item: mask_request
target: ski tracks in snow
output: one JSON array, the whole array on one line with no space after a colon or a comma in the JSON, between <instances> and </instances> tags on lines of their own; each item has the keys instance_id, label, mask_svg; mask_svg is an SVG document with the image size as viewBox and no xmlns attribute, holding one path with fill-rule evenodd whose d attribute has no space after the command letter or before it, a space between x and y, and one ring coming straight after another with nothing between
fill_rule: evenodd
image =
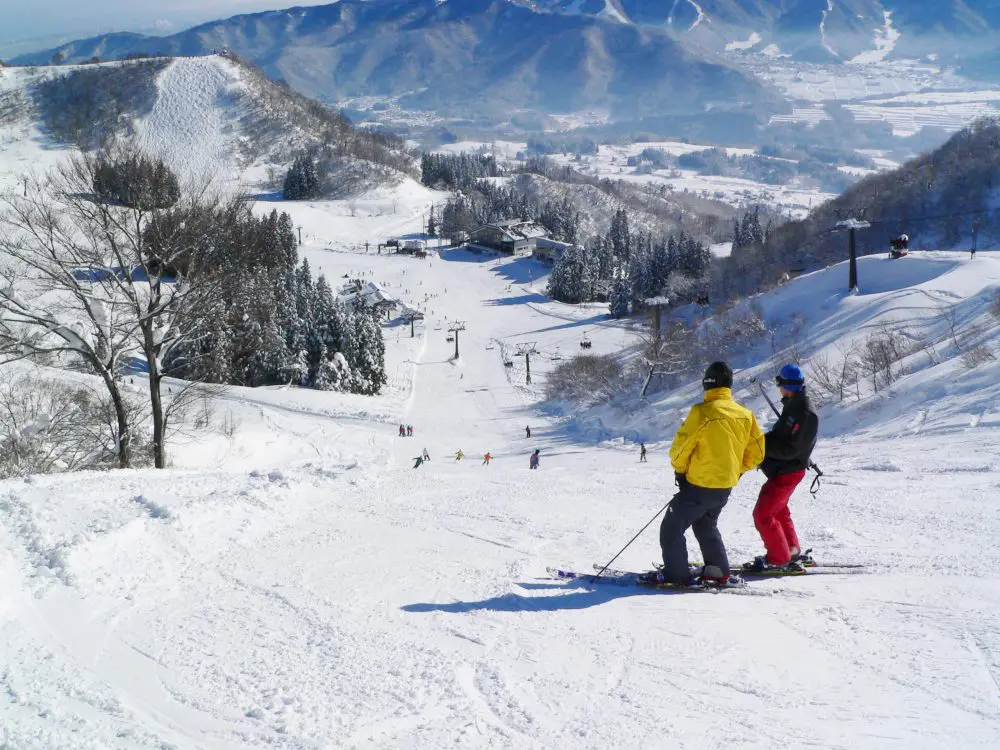
<instances>
[{"instance_id":1,"label":"ski tracks in snow","mask_svg":"<svg viewBox=\"0 0 1000 750\"><path fill-rule=\"evenodd\" d=\"M220 176L236 173L227 141L225 107L232 81L229 74L215 57L176 58L160 75L158 82L158 97L149 115L137 122L137 143L147 152L164 159L175 170L182 181L198 186L208 183Z\"/></svg>"}]
</instances>

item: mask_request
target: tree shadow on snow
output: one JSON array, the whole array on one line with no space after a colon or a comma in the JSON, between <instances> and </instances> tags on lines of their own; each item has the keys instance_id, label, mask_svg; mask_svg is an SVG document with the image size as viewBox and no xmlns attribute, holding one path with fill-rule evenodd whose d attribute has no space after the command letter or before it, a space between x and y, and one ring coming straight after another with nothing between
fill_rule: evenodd
<instances>
[{"instance_id":1,"label":"tree shadow on snow","mask_svg":"<svg viewBox=\"0 0 1000 750\"><path fill-rule=\"evenodd\" d=\"M519 305L530 303L539 303L543 304L549 302L549 299L543 295L535 293L530 293L513 297L497 298L485 301L485 305L490 306L496 306Z\"/></svg>"},{"instance_id":2,"label":"tree shadow on snow","mask_svg":"<svg viewBox=\"0 0 1000 750\"><path fill-rule=\"evenodd\" d=\"M512 283L522 284L536 281L551 273L552 267L529 256L521 256L498 264L492 271L502 279Z\"/></svg>"},{"instance_id":3,"label":"tree shadow on snow","mask_svg":"<svg viewBox=\"0 0 1000 750\"><path fill-rule=\"evenodd\" d=\"M614 600L638 596L659 596L686 595L690 592L655 589L643 589L632 586L622 586L603 584L589 584L586 580L560 581L539 578L537 583L521 582L519 586L527 590L555 590L561 593L544 596L523 596L513 593L477 601L441 603L417 603L405 605L399 608L405 612L420 613L444 612L459 614L480 611L507 612L541 612L584 609L605 604Z\"/></svg>"}]
</instances>

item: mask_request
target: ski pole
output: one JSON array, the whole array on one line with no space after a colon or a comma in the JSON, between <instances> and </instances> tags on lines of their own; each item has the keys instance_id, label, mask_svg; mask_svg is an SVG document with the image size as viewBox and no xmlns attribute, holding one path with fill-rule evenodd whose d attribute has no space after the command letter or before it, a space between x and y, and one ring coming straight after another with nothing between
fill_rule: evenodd
<instances>
[{"instance_id":1,"label":"ski pole","mask_svg":"<svg viewBox=\"0 0 1000 750\"><path fill-rule=\"evenodd\" d=\"M815 497L820 488L820 479L825 475L814 462L810 460L808 468L816 472L816 475L810 486L810 494ZM776 407L774 403L765 390L763 384L755 378L751 380L757 384L760 391L776 415L780 418L780 412Z\"/></svg>"},{"instance_id":2,"label":"ski pole","mask_svg":"<svg viewBox=\"0 0 1000 750\"><path fill-rule=\"evenodd\" d=\"M605 566L597 573L591 577L590 582L593 582L608 569L611 565L659 516L665 511L669 504L669 500L642 528Z\"/></svg>"}]
</instances>

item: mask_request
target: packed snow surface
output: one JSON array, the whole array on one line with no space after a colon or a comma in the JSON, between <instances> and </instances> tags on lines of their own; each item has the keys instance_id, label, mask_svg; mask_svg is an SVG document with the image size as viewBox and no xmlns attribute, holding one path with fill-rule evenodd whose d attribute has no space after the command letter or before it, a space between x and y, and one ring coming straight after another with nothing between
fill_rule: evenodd
<instances>
[{"instance_id":1,"label":"packed snow surface","mask_svg":"<svg viewBox=\"0 0 1000 750\"><path fill-rule=\"evenodd\" d=\"M440 248L423 261L377 251L389 236L419 236L427 211L441 196L406 181L351 201L261 202L255 210L288 209L303 234L302 256L334 286L353 278L369 279L427 318L412 328L397 321L386 327L388 385L376 399L287 388L229 389L214 406L230 428L171 445L174 468L9 479L0 483L0 746L28 750L115 748L684 748L996 748L1000 730L1000 363L967 364L961 352L996 344L1000 260L989 253L919 252L897 262L880 255L861 259L859 290L849 293L844 264L798 278L756 300L777 336L739 355L735 395L765 422L771 417L749 376L768 380L793 345L807 357L835 355L885 325L930 345L909 355L899 380L876 395L866 383L822 409L823 436L814 458L827 475L816 499L800 487L791 505L803 541L820 561L865 563L863 573L752 582L743 593L668 593L552 581L546 565L586 570L607 560L664 506L674 490L668 443L689 405L701 396L697 384L653 397L646 407L553 410L541 400L552 370L590 340L592 354L618 354L636 341L631 326L608 319L606 306L552 303L543 293L548 267L536 262ZM753 471L735 490L720 525L734 563L763 551L750 514L763 477ZM615 564L642 571L659 557L655 522ZM0 171L10 185L32 151L19 139L0 153ZM534 345L530 383L516 344ZM541 450L541 469L528 470L528 455ZM426 448L431 462L413 470L413 459ZM649 447L649 464L638 464L639 440ZM399 424L413 425L414 438L398 438ZM708 326L703 309L689 322Z\"/></svg>"},{"instance_id":2,"label":"packed snow surface","mask_svg":"<svg viewBox=\"0 0 1000 750\"><path fill-rule=\"evenodd\" d=\"M791 504L803 539L821 560L868 563L866 574L752 582L747 594L675 594L562 583L545 577L547 564L587 569L613 555L672 495L668 442L696 389L679 392L632 419L609 412L603 423L562 422L539 411L540 388L557 357L573 353L585 331L598 354L617 351L631 337L598 307L574 308L550 302L540 293L545 267L528 259L501 260L450 249L423 261L313 244L303 254L328 277L371 275L428 311L425 326L388 328L391 386L377 399L279 389L230 391L224 403L241 419L229 447L178 446L177 469L14 479L0 484L0 567L6 586L0 617L0 713L6 745L19 748L166 747L756 747L807 744L827 748L990 748L1000 734L1000 558L994 541L1000 525L997 370L922 369L899 382L893 395L824 409L827 434L815 456L827 477L815 500L802 487ZM1000 282L1000 261L987 255L913 254L903 261L863 258L860 293L847 294L843 266L797 279L760 301L774 321L799 313L814 347L834 346L886 318L934 329L948 304L967 316L984 315ZM721 521L734 562L761 552L750 514L761 476L744 477ZM616 563L644 570L659 556L654 525ZM505 368L514 343L532 341L539 349L527 387L523 359ZM741 373L736 396L767 417ZM464 320L457 362L446 328ZM633 437L648 442L651 462L640 466ZM541 470L528 471L528 453L541 448ZM411 459L427 447L431 461L415 471ZM415 437L398 438L398 423L413 424Z\"/></svg>"}]
</instances>

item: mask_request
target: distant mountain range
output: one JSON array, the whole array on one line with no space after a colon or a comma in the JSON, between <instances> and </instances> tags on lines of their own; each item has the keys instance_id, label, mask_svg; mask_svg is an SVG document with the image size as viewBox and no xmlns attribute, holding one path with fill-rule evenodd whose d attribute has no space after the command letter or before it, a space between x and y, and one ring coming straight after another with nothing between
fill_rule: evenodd
<instances>
[{"instance_id":1,"label":"distant mountain range","mask_svg":"<svg viewBox=\"0 0 1000 750\"><path fill-rule=\"evenodd\" d=\"M47 64L57 51L65 62L83 62L93 57L109 59L140 52L193 56L228 47L305 95L330 102L365 95L399 97L402 106L431 110L453 116L492 117L523 109L558 112L598 109L629 117L660 114L700 115L708 111L738 111L773 108L781 99L755 79L707 51L696 51L677 40L669 30L635 24L601 13L556 14L508 0L343 0L329 5L244 15L202 25L164 38L119 33L73 42L55 49L14 59L15 64Z\"/></svg>"},{"instance_id":2,"label":"distant mountain range","mask_svg":"<svg viewBox=\"0 0 1000 750\"><path fill-rule=\"evenodd\" d=\"M342 0L333 4L242 15L204 24L164 38L124 33L104 35L13 59L14 64L47 64L57 51L66 62L116 58L135 53L198 55L227 47L307 96L330 102L363 96L395 97L401 106L482 122L524 109L550 113L606 110L618 118L663 117L701 117L738 112L760 120L785 105L778 94L719 54L736 43L803 60L837 63L880 49L882 53L969 62L979 78L990 78L992 55L1000 38L1000 0L543 0Z\"/></svg>"}]
</instances>

